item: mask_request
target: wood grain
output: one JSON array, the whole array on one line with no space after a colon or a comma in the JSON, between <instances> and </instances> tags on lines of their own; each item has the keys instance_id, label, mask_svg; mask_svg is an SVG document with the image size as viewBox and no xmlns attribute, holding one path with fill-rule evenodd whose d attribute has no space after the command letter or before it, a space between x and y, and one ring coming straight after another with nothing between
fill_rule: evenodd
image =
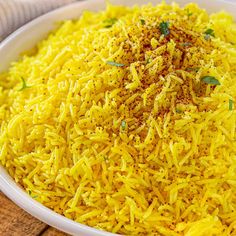
<instances>
[{"instance_id":1,"label":"wood grain","mask_svg":"<svg viewBox=\"0 0 236 236\"><path fill-rule=\"evenodd\" d=\"M49 228L44 232L40 235L45 236L66 236L69 235L62 232L57 230L57 229L51 227Z\"/></svg>"},{"instance_id":2,"label":"wood grain","mask_svg":"<svg viewBox=\"0 0 236 236\"><path fill-rule=\"evenodd\" d=\"M35 218L17 206L4 195L0 191L0 224L1 222L0 229L0 236L42 236L40 235L47 236L68 236L68 234L63 233L49 226Z\"/></svg>"}]
</instances>

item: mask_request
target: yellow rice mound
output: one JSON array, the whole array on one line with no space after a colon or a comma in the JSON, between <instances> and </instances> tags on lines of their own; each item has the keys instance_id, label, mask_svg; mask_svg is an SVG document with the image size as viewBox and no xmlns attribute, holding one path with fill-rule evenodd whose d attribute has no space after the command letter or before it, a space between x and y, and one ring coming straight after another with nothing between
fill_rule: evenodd
<instances>
[{"instance_id":1,"label":"yellow rice mound","mask_svg":"<svg viewBox=\"0 0 236 236\"><path fill-rule=\"evenodd\" d=\"M108 5L105 11L97 13L85 12L79 20L66 21L46 39L38 44L35 51L24 55L20 61L12 64L8 71L0 75L0 161L10 174L33 198L57 212L71 219L96 228L126 235L206 236L217 235L236 235L236 111L234 107L236 103L236 27L231 16L223 12L209 15L195 4L190 4L181 9L177 4L169 5L162 3L156 6L149 5L132 8ZM214 77L218 84L210 84L202 80L207 76ZM162 33L160 23L167 23L169 34Z\"/></svg>"}]
</instances>

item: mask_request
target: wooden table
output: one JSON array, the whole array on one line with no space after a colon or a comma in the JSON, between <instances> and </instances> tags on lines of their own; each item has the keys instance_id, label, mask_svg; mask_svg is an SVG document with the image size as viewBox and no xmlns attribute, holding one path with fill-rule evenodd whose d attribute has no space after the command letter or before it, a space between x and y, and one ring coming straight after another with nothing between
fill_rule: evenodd
<instances>
[{"instance_id":1,"label":"wooden table","mask_svg":"<svg viewBox=\"0 0 236 236\"><path fill-rule=\"evenodd\" d=\"M35 218L17 206L2 193L0 191L0 235L3 236L67 236L69 235L62 232L61 232L54 228L49 226Z\"/></svg>"}]
</instances>

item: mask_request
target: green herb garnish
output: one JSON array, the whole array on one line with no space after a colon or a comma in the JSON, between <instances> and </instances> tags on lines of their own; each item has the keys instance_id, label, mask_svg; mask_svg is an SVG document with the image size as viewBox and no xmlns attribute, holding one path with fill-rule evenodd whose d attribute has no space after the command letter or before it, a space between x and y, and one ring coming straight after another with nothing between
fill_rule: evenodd
<instances>
[{"instance_id":1,"label":"green herb garnish","mask_svg":"<svg viewBox=\"0 0 236 236\"><path fill-rule=\"evenodd\" d=\"M232 111L233 109L234 103L232 99L229 99L229 110Z\"/></svg>"},{"instance_id":2,"label":"green herb garnish","mask_svg":"<svg viewBox=\"0 0 236 236\"><path fill-rule=\"evenodd\" d=\"M25 80L23 80L25 79L21 77L22 83L22 87L17 91L21 91L27 88L29 88L32 87L27 85Z\"/></svg>"},{"instance_id":3,"label":"green herb garnish","mask_svg":"<svg viewBox=\"0 0 236 236\"><path fill-rule=\"evenodd\" d=\"M115 18L110 18L103 21L104 25L105 23L105 28L109 28L113 26L117 21L119 19Z\"/></svg>"},{"instance_id":4,"label":"green herb garnish","mask_svg":"<svg viewBox=\"0 0 236 236\"><path fill-rule=\"evenodd\" d=\"M191 68L186 68L187 71L195 71L196 72L200 70L200 68L198 67L193 68L195 67Z\"/></svg>"},{"instance_id":5,"label":"green herb garnish","mask_svg":"<svg viewBox=\"0 0 236 236\"><path fill-rule=\"evenodd\" d=\"M121 123L121 126L122 130L125 130L126 126L126 121L123 120Z\"/></svg>"},{"instance_id":6,"label":"green herb garnish","mask_svg":"<svg viewBox=\"0 0 236 236\"><path fill-rule=\"evenodd\" d=\"M146 64L149 64L151 62L151 58L149 58L146 60Z\"/></svg>"},{"instance_id":7,"label":"green herb garnish","mask_svg":"<svg viewBox=\"0 0 236 236\"><path fill-rule=\"evenodd\" d=\"M186 43L182 43L179 45L186 47L191 46L193 44L190 42L184 42Z\"/></svg>"},{"instance_id":8,"label":"green herb garnish","mask_svg":"<svg viewBox=\"0 0 236 236\"><path fill-rule=\"evenodd\" d=\"M209 41L210 37L215 37L214 30L212 29L207 29L204 33L205 35L204 37L207 41L208 39Z\"/></svg>"},{"instance_id":9,"label":"green herb garnish","mask_svg":"<svg viewBox=\"0 0 236 236\"><path fill-rule=\"evenodd\" d=\"M193 15L193 13L188 10L190 9L187 9L187 16L189 17Z\"/></svg>"},{"instance_id":10,"label":"green herb garnish","mask_svg":"<svg viewBox=\"0 0 236 236\"><path fill-rule=\"evenodd\" d=\"M141 24L144 25L145 24L145 20L144 19L140 19Z\"/></svg>"},{"instance_id":11,"label":"green herb garnish","mask_svg":"<svg viewBox=\"0 0 236 236\"><path fill-rule=\"evenodd\" d=\"M177 108L176 109L176 113L182 113L182 110L181 110Z\"/></svg>"},{"instance_id":12,"label":"green herb garnish","mask_svg":"<svg viewBox=\"0 0 236 236\"><path fill-rule=\"evenodd\" d=\"M115 62L113 61L107 61L106 64L119 67L126 66L124 64Z\"/></svg>"},{"instance_id":13,"label":"green herb garnish","mask_svg":"<svg viewBox=\"0 0 236 236\"><path fill-rule=\"evenodd\" d=\"M161 32L165 37L169 35L170 33L169 26L169 22L161 22L159 26Z\"/></svg>"},{"instance_id":14,"label":"green herb garnish","mask_svg":"<svg viewBox=\"0 0 236 236\"><path fill-rule=\"evenodd\" d=\"M205 76L201 78L202 81L207 84L214 85L221 85L221 84L215 77L211 76Z\"/></svg>"},{"instance_id":15,"label":"green herb garnish","mask_svg":"<svg viewBox=\"0 0 236 236\"><path fill-rule=\"evenodd\" d=\"M30 189L28 192L31 197L35 199L35 198L39 197L36 195L32 196L32 193Z\"/></svg>"}]
</instances>

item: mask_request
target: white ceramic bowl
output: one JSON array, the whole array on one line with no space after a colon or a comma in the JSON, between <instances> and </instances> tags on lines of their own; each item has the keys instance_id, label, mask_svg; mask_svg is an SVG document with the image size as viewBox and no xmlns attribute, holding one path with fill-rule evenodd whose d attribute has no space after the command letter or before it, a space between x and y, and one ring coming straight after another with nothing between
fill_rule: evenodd
<instances>
[{"instance_id":1,"label":"white ceramic bowl","mask_svg":"<svg viewBox=\"0 0 236 236\"><path fill-rule=\"evenodd\" d=\"M78 2L51 12L36 19L27 24L15 32L0 44L0 71L6 70L10 63L11 62L17 60L19 54L24 51L33 47L37 42L46 37L49 31L55 27L55 23L62 20L74 18L78 18L84 10L98 11L105 8L105 0L89 0L82 2ZM0 190L19 206L35 217L48 224L72 235L87 236L108 236L113 234L95 229L75 222L64 217L56 213L34 200L20 188L0 165ZM214 0L209 1L203 0L174 0L181 5L191 2L197 3L204 8L210 13L222 10L226 10L232 14L236 20L236 0ZM132 5L137 4L141 5L150 2L157 4L162 0L111 0L111 3L131 6ZM167 0L168 4L173 1Z\"/></svg>"}]
</instances>

